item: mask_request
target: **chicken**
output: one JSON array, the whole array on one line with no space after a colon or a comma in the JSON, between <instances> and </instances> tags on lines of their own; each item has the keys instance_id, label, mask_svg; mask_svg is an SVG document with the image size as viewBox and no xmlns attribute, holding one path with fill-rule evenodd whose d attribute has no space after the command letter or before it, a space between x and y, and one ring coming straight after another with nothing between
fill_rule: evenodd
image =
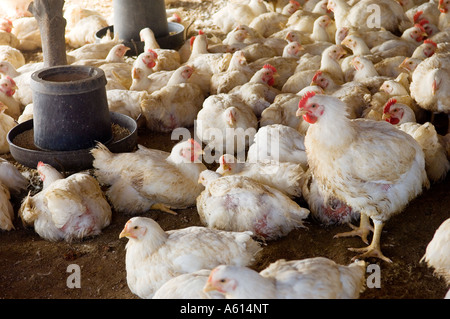
<instances>
[{"instance_id":1,"label":"chicken","mask_svg":"<svg viewBox=\"0 0 450 319\"><path fill-rule=\"evenodd\" d=\"M270 65L265 65L251 77L250 81L240 86L235 87L228 93L237 96L247 105L252 109L257 117L261 116L262 111L273 103L275 97L280 91L272 87L274 83L274 76L276 73L276 69Z\"/></svg>"},{"instance_id":2,"label":"chicken","mask_svg":"<svg viewBox=\"0 0 450 319\"><path fill-rule=\"evenodd\" d=\"M414 52L418 46L422 43L424 39L427 35L425 31L421 25L416 24L403 32L400 38L392 40L386 41L379 45L371 48L371 52L383 58L398 56L398 55L410 57Z\"/></svg>"},{"instance_id":3,"label":"chicken","mask_svg":"<svg viewBox=\"0 0 450 319\"><path fill-rule=\"evenodd\" d=\"M82 46L74 50L69 51L67 54L67 58L69 63L73 63L80 60L89 60L94 59L99 60L106 59L112 48L116 45L120 44L115 39L111 41L102 42L96 43L89 43Z\"/></svg>"},{"instance_id":4,"label":"chicken","mask_svg":"<svg viewBox=\"0 0 450 319\"><path fill-rule=\"evenodd\" d=\"M140 38L144 43L144 53L151 49L157 54L158 58L156 61L156 66L154 67L154 71L169 70L174 70L181 66L181 58L179 52L175 50L171 49L162 49L158 43L153 32L150 28L145 28L140 31Z\"/></svg>"},{"instance_id":5,"label":"chicken","mask_svg":"<svg viewBox=\"0 0 450 319\"><path fill-rule=\"evenodd\" d=\"M307 169L307 159L304 142L304 135L300 134L297 130L287 126L279 124L274 124L261 127L255 135L253 142L250 146L247 155L247 162L254 163L267 160L273 160L279 162L286 162L297 163L301 165L303 169Z\"/></svg>"},{"instance_id":6,"label":"chicken","mask_svg":"<svg viewBox=\"0 0 450 319\"><path fill-rule=\"evenodd\" d=\"M31 119L33 119L33 103L29 103L31 104L26 105L21 115L18 117L17 122L19 124Z\"/></svg>"},{"instance_id":7,"label":"chicken","mask_svg":"<svg viewBox=\"0 0 450 319\"><path fill-rule=\"evenodd\" d=\"M0 18L0 45L6 45L10 46L14 48L17 48L20 42L15 35L11 32L12 30L12 22L9 20Z\"/></svg>"},{"instance_id":8,"label":"chicken","mask_svg":"<svg viewBox=\"0 0 450 319\"><path fill-rule=\"evenodd\" d=\"M37 21L34 17L23 17L13 21L13 28L11 32L16 36L19 41L19 43L16 48L22 51L31 51L36 50L42 48L42 43L40 31Z\"/></svg>"},{"instance_id":9,"label":"chicken","mask_svg":"<svg viewBox=\"0 0 450 319\"><path fill-rule=\"evenodd\" d=\"M448 254L450 242L450 218L444 221L438 228L435 232L432 239L426 247L426 251L424 255L421 260L421 262L426 262L428 266L434 268L436 274L444 279L450 287L450 255ZM450 298L450 289L445 298L448 299Z\"/></svg>"},{"instance_id":10,"label":"chicken","mask_svg":"<svg viewBox=\"0 0 450 319\"><path fill-rule=\"evenodd\" d=\"M0 157L0 182L7 187L10 192L16 194L21 192L26 189L29 183L28 179L23 175L16 166L4 159Z\"/></svg>"},{"instance_id":11,"label":"chicken","mask_svg":"<svg viewBox=\"0 0 450 319\"><path fill-rule=\"evenodd\" d=\"M109 24L106 19L102 16L97 14L93 14L79 20L66 34L66 42L70 47L74 48L78 48L83 46L83 45L96 42L95 35L98 30L105 28L109 26Z\"/></svg>"},{"instance_id":12,"label":"chicken","mask_svg":"<svg viewBox=\"0 0 450 319\"><path fill-rule=\"evenodd\" d=\"M365 86L358 82L351 81L340 85L337 84L335 79L327 72L317 71L312 80L311 84L320 86L324 91L324 93L338 98L346 104L348 113L350 118L360 118L371 99L371 93Z\"/></svg>"},{"instance_id":13,"label":"chicken","mask_svg":"<svg viewBox=\"0 0 450 319\"><path fill-rule=\"evenodd\" d=\"M450 2L447 0L440 0L439 3L439 9L441 13L440 13L438 22L438 26L440 30L444 30L448 28L450 25L450 12L449 14Z\"/></svg>"},{"instance_id":14,"label":"chicken","mask_svg":"<svg viewBox=\"0 0 450 319\"><path fill-rule=\"evenodd\" d=\"M90 175L83 172L72 174L66 178L54 168L50 165L39 162L37 166L38 172L43 183L43 188L40 192L33 196L29 193L27 197L23 200L19 210L19 215L25 225L34 226L34 229L39 236L47 240L52 241L64 240L68 242L78 239L99 235L102 229L108 226L111 221L112 211L96 179Z\"/></svg>"},{"instance_id":15,"label":"chicken","mask_svg":"<svg viewBox=\"0 0 450 319\"><path fill-rule=\"evenodd\" d=\"M212 20L214 24L219 27L222 32L227 33L234 29L238 24L250 25L254 18L264 13L269 12L263 0L249 0L248 3L243 3L240 1L228 1L225 6L218 11L212 15Z\"/></svg>"},{"instance_id":16,"label":"chicken","mask_svg":"<svg viewBox=\"0 0 450 319\"><path fill-rule=\"evenodd\" d=\"M411 58L424 59L428 58L434 54L437 48L437 44L433 41L430 39L426 39L422 44L418 46L414 52L412 53Z\"/></svg>"},{"instance_id":17,"label":"chicken","mask_svg":"<svg viewBox=\"0 0 450 319\"><path fill-rule=\"evenodd\" d=\"M26 63L24 55L19 50L8 45L0 45L0 61L5 61L11 63L16 69L21 67L22 66Z\"/></svg>"},{"instance_id":18,"label":"chicken","mask_svg":"<svg viewBox=\"0 0 450 319\"><path fill-rule=\"evenodd\" d=\"M367 88L372 94L376 92L385 81L391 79L391 78L384 76L380 76L375 68L374 64L369 60L359 56L357 56L352 59L352 64L355 69L354 78L353 76L353 81L358 82L367 87Z\"/></svg>"},{"instance_id":19,"label":"chicken","mask_svg":"<svg viewBox=\"0 0 450 319\"><path fill-rule=\"evenodd\" d=\"M212 270L204 290L208 292L215 290L221 292L229 299L348 299L357 299L365 287L365 261L355 261L347 266L337 264L330 259L322 257L316 257L299 260L288 260L281 259L271 264L259 273L249 268L229 265L221 265Z\"/></svg>"},{"instance_id":20,"label":"chicken","mask_svg":"<svg viewBox=\"0 0 450 319\"><path fill-rule=\"evenodd\" d=\"M16 121L10 116L6 114L5 113L5 109L6 111L7 107L4 103L0 102L0 154L4 154L9 152L9 144L7 140L7 135L11 129L17 125Z\"/></svg>"},{"instance_id":21,"label":"chicken","mask_svg":"<svg viewBox=\"0 0 450 319\"><path fill-rule=\"evenodd\" d=\"M13 119L17 119L20 115L22 110L21 109L22 107L19 101L16 100L13 95L15 94L17 87L16 83L11 77L7 76L3 76L0 80L0 102L8 107L3 110L4 114L11 116Z\"/></svg>"},{"instance_id":22,"label":"chicken","mask_svg":"<svg viewBox=\"0 0 450 319\"><path fill-rule=\"evenodd\" d=\"M148 93L145 91L134 91L117 89L115 90L108 90L106 91L109 110L115 112L127 115L136 120L137 120L141 112L141 106L148 97Z\"/></svg>"},{"instance_id":23,"label":"chicken","mask_svg":"<svg viewBox=\"0 0 450 319\"><path fill-rule=\"evenodd\" d=\"M231 175L223 176L213 171L207 170L200 174L199 179L206 189L197 197L197 210L201 221L206 227L229 231L250 231L256 236L265 240L275 240L284 236L294 229L303 227L303 220L307 218L309 210L300 206L283 193L278 190L249 177L240 175Z\"/></svg>"},{"instance_id":24,"label":"chicken","mask_svg":"<svg viewBox=\"0 0 450 319\"><path fill-rule=\"evenodd\" d=\"M128 286L132 293L142 298L152 298L156 291L165 283L176 276L205 269L211 269L221 264L228 264L242 266L249 266L253 264L258 253L261 249L260 245L250 237L253 235L249 232L229 232L194 226L174 230L164 231L159 224L152 219L143 217L133 217L126 224L119 237L127 237L129 240L126 246L126 256L125 260Z\"/></svg>"},{"instance_id":25,"label":"chicken","mask_svg":"<svg viewBox=\"0 0 450 319\"><path fill-rule=\"evenodd\" d=\"M153 131L162 132L169 132L179 127L189 127L194 125L194 121L202 106L205 96L200 86L194 83L187 83L188 80L196 70L187 64L178 68L171 76L166 86L161 89L150 94L146 100L141 105L142 114L145 116L147 128Z\"/></svg>"},{"instance_id":26,"label":"chicken","mask_svg":"<svg viewBox=\"0 0 450 319\"><path fill-rule=\"evenodd\" d=\"M14 210L12 205L10 201L10 193L7 187L1 183L0 184L0 230L10 231L11 230L15 228L13 223L14 219Z\"/></svg>"},{"instance_id":27,"label":"chicken","mask_svg":"<svg viewBox=\"0 0 450 319\"><path fill-rule=\"evenodd\" d=\"M110 186L106 193L115 210L129 214L137 214L145 212L150 209L157 209L169 213L176 214L172 209L183 209L195 205L196 197L203 191L203 186L198 184L198 175L207 168L199 161L199 157L203 152L200 145L193 139L177 143L173 148L170 153L146 148L140 144L136 152L113 154L103 145L99 143L91 152L94 158L93 163L95 174L99 182Z\"/></svg>"},{"instance_id":28,"label":"chicken","mask_svg":"<svg viewBox=\"0 0 450 319\"><path fill-rule=\"evenodd\" d=\"M210 94L227 93L237 86L243 85L249 81L254 73L250 68L248 64L242 51L237 51L233 53L228 69L226 71L212 75L210 82Z\"/></svg>"},{"instance_id":29,"label":"chicken","mask_svg":"<svg viewBox=\"0 0 450 319\"><path fill-rule=\"evenodd\" d=\"M191 273L187 273L179 275L165 282L155 293L152 299L224 299L223 294L214 291L208 292L204 292L203 289L210 274L211 270L207 269L203 269Z\"/></svg>"},{"instance_id":30,"label":"chicken","mask_svg":"<svg viewBox=\"0 0 450 319\"><path fill-rule=\"evenodd\" d=\"M298 116L302 115L305 120L311 124L305 137L305 144L309 167L313 176L319 185L327 194L340 200L361 213L361 223L359 229L340 235L347 236L359 235L366 242L371 218L374 223L374 234L371 244L365 248L352 250L363 253L357 258L376 257L389 262L392 261L382 254L380 244L381 231L385 223L393 215L402 211L409 201L421 194L424 187L429 187L429 181L426 174L424 154L419 144L409 135L397 129L386 122L357 119L352 120L347 117L345 104L336 98L324 95L317 95L313 92L305 95L299 104Z\"/></svg>"},{"instance_id":31,"label":"chicken","mask_svg":"<svg viewBox=\"0 0 450 319\"><path fill-rule=\"evenodd\" d=\"M410 87L411 96L418 104L418 105L426 110L437 113L450 113L450 100L449 96L450 88L450 54L446 53L440 54L436 53L432 56L422 61L413 72Z\"/></svg>"},{"instance_id":32,"label":"chicken","mask_svg":"<svg viewBox=\"0 0 450 319\"><path fill-rule=\"evenodd\" d=\"M254 73L261 69L265 65L271 65L275 68L276 72L276 76L274 76L274 80L273 87L279 90L281 90L286 81L293 75L298 65L298 61L300 54L303 50L303 47L297 42L288 42L284 47L282 55L269 58L262 58L257 60L253 62L249 65L253 72Z\"/></svg>"},{"instance_id":33,"label":"chicken","mask_svg":"<svg viewBox=\"0 0 450 319\"><path fill-rule=\"evenodd\" d=\"M9 62L4 61L0 63L0 73L4 74L11 77L14 81L18 89L15 91L14 98L23 105L27 105L33 102L32 90L30 86L31 74L36 71L44 67L43 62L29 63L17 69Z\"/></svg>"},{"instance_id":34,"label":"chicken","mask_svg":"<svg viewBox=\"0 0 450 319\"><path fill-rule=\"evenodd\" d=\"M393 33L402 32L410 26L411 24L403 9L398 2L390 0L374 1L376 0L363 0L356 2L352 7L344 0L329 0L326 8L333 11L337 29L344 26L357 28L361 30L365 30L373 28L373 27L382 28ZM376 11L379 15L379 20L376 25L373 17L374 11L373 6L375 5L378 11Z\"/></svg>"},{"instance_id":35,"label":"chicken","mask_svg":"<svg viewBox=\"0 0 450 319\"><path fill-rule=\"evenodd\" d=\"M285 28L289 18L292 14L300 8L300 4L296 1L293 0L286 4L283 8L281 12L273 12L271 11L263 13L255 17L248 25L255 30L261 35L266 38L275 33Z\"/></svg>"},{"instance_id":36,"label":"chicken","mask_svg":"<svg viewBox=\"0 0 450 319\"><path fill-rule=\"evenodd\" d=\"M79 5L73 4L69 5L64 8L63 16L67 23L66 24L66 32L68 32L72 29L75 28L78 22L83 19L93 15L101 16L100 12L96 10L84 8Z\"/></svg>"},{"instance_id":37,"label":"chicken","mask_svg":"<svg viewBox=\"0 0 450 319\"><path fill-rule=\"evenodd\" d=\"M237 153L239 159L244 154L257 130L258 122L257 118L252 109L250 108L237 96L224 93L211 95L204 100L202 108L197 115L195 131L196 135L207 145L205 149L209 149L210 151L220 155L226 153L233 154Z\"/></svg>"},{"instance_id":38,"label":"chicken","mask_svg":"<svg viewBox=\"0 0 450 319\"><path fill-rule=\"evenodd\" d=\"M424 151L425 159L425 167L429 181L432 182L440 182L445 178L450 169L450 163L447 157L445 148L439 141L439 137L433 124L429 122L422 124L416 123L415 119L415 115L412 109L406 105L401 103L397 103L396 99L391 99L385 104L383 115L383 119L392 124L397 126L401 130L409 134L417 141Z\"/></svg>"},{"instance_id":39,"label":"chicken","mask_svg":"<svg viewBox=\"0 0 450 319\"><path fill-rule=\"evenodd\" d=\"M126 52L131 49L123 44L115 44L111 49L105 59L84 59L75 61L72 65L84 65L88 66L99 67L107 63L122 63L126 63L124 59ZM124 64L122 66L126 67L126 65ZM131 71L131 65L130 67L130 73Z\"/></svg>"},{"instance_id":40,"label":"chicken","mask_svg":"<svg viewBox=\"0 0 450 319\"><path fill-rule=\"evenodd\" d=\"M260 183L267 185L280 191L291 198L301 197L301 188L303 184L304 171L301 165L297 163L280 162L269 160L254 162L246 162L240 161L231 154L224 154L219 159L220 167L215 171L224 176L235 175L248 177Z\"/></svg>"}]
</instances>

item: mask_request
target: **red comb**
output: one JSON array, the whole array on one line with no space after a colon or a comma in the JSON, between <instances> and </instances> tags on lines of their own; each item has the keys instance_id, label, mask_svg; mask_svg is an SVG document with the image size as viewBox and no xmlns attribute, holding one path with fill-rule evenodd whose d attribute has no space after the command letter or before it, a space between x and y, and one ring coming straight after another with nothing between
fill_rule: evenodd
<instances>
[{"instance_id":1,"label":"red comb","mask_svg":"<svg viewBox=\"0 0 450 319\"><path fill-rule=\"evenodd\" d=\"M275 73L277 72L276 68L273 66L269 64L266 64L262 67L265 69L269 69L271 70Z\"/></svg>"},{"instance_id":2,"label":"red comb","mask_svg":"<svg viewBox=\"0 0 450 319\"><path fill-rule=\"evenodd\" d=\"M389 99L387 103L385 105L383 109L383 113L388 113L390 111L390 107L398 102L397 101L395 98L390 98L392 99Z\"/></svg>"},{"instance_id":3,"label":"red comb","mask_svg":"<svg viewBox=\"0 0 450 319\"><path fill-rule=\"evenodd\" d=\"M174 13L173 16L177 21L177 22L181 22L182 20L180 16L176 13Z\"/></svg>"},{"instance_id":4,"label":"red comb","mask_svg":"<svg viewBox=\"0 0 450 319\"><path fill-rule=\"evenodd\" d=\"M422 33L423 32L426 32L422 25L421 25L417 23L413 26L420 29Z\"/></svg>"},{"instance_id":5,"label":"red comb","mask_svg":"<svg viewBox=\"0 0 450 319\"><path fill-rule=\"evenodd\" d=\"M152 49L148 49L148 52L152 54L155 60L156 59L158 58L158 54Z\"/></svg>"},{"instance_id":6,"label":"red comb","mask_svg":"<svg viewBox=\"0 0 450 319\"><path fill-rule=\"evenodd\" d=\"M435 47L437 47L437 45L434 41L430 39L426 39L424 42L424 43L431 44Z\"/></svg>"},{"instance_id":7,"label":"red comb","mask_svg":"<svg viewBox=\"0 0 450 319\"><path fill-rule=\"evenodd\" d=\"M195 40L195 36L192 36L190 39L190 46L192 46Z\"/></svg>"},{"instance_id":8,"label":"red comb","mask_svg":"<svg viewBox=\"0 0 450 319\"><path fill-rule=\"evenodd\" d=\"M199 35L203 35L205 33L201 30L199 30L198 33Z\"/></svg>"},{"instance_id":9,"label":"red comb","mask_svg":"<svg viewBox=\"0 0 450 319\"><path fill-rule=\"evenodd\" d=\"M422 26L423 26L430 23L429 22L427 19L422 19L417 23L420 24Z\"/></svg>"},{"instance_id":10,"label":"red comb","mask_svg":"<svg viewBox=\"0 0 450 319\"><path fill-rule=\"evenodd\" d=\"M41 161L39 161L37 165L38 168L44 166L44 163Z\"/></svg>"},{"instance_id":11,"label":"red comb","mask_svg":"<svg viewBox=\"0 0 450 319\"><path fill-rule=\"evenodd\" d=\"M414 14L413 19L414 23L417 23L418 22L420 17L423 13L423 11L421 10L419 11L418 11Z\"/></svg>"},{"instance_id":12,"label":"red comb","mask_svg":"<svg viewBox=\"0 0 450 319\"><path fill-rule=\"evenodd\" d=\"M322 71L321 72L320 70L316 72L312 79L313 82L315 82L319 76L321 76L323 74Z\"/></svg>"},{"instance_id":13,"label":"red comb","mask_svg":"<svg viewBox=\"0 0 450 319\"><path fill-rule=\"evenodd\" d=\"M291 2L289 3L297 7L300 7L300 3L294 0L290 0L289 2Z\"/></svg>"},{"instance_id":14,"label":"red comb","mask_svg":"<svg viewBox=\"0 0 450 319\"><path fill-rule=\"evenodd\" d=\"M309 91L305 93L302 98L299 102L299 108L303 108L305 107L307 102L308 102L308 99L315 96L317 94L313 91Z\"/></svg>"}]
</instances>

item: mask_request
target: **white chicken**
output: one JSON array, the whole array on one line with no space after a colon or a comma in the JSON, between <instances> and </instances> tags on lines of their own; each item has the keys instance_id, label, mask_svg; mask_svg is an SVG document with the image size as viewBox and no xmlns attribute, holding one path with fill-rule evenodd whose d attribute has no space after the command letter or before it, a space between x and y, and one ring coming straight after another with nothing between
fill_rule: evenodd
<instances>
[{"instance_id":1,"label":"white chicken","mask_svg":"<svg viewBox=\"0 0 450 319\"><path fill-rule=\"evenodd\" d=\"M127 283L132 293L142 298L152 298L156 291L165 283L176 276L205 269L211 269L221 264L227 264L243 266L249 266L253 264L258 253L261 249L260 245L252 239L252 232L229 232L194 226L174 230L164 231L159 224L152 219L143 217L133 217L126 224L119 237L127 237L129 240L126 246L126 261Z\"/></svg>"},{"instance_id":2,"label":"white chicken","mask_svg":"<svg viewBox=\"0 0 450 319\"><path fill-rule=\"evenodd\" d=\"M14 48L17 48L20 42L15 35L11 32L12 30L12 26L13 26L11 21L7 19L4 19L0 18L0 45L6 45L10 46Z\"/></svg>"},{"instance_id":3,"label":"white chicken","mask_svg":"<svg viewBox=\"0 0 450 319\"><path fill-rule=\"evenodd\" d=\"M438 276L443 277L449 287L450 285L450 255L447 253L450 249L450 218L444 221L438 228L435 233L432 239L426 248L426 251L424 255L421 260L422 261L426 262L428 266L433 268ZM450 300L450 289L445 298Z\"/></svg>"},{"instance_id":4,"label":"white chicken","mask_svg":"<svg viewBox=\"0 0 450 319\"><path fill-rule=\"evenodd\" d=\"M123 44L115 44L110 50L106 58L102 59L90 59L92 58L77 60L71 64L74 65L85 65L90 66L99 67L107 63L125 63L124 57L126 52L131 49ZM131 65L129 65L130 71L131 73ZM124 68L127 65L123 64Z\"/></svg>"},{"instance_id":5,"label":"white chicken","mask_svg":"<svg viewBox=\"0 0 450 319\"><path fill-rule=\"evenodd\" d=\"M89 43L82 46L74 50L67 52L68 63L74 63L75 61L84 60L99 59L97 60L106 59L111 50L115 45L119 44L117 40L112 40L108 41L96 43Z\"/></svg>"},{"instance_id":6,"label":"white chicken","mask_svg":"<svg viewBox=\"0 0 450 319\"><path fill-rule=\"evenodd\" d=\"M40 31L37 21L34 17L23 17L13 21L13 28L11 32L16 36L19 41L19 43L16 48L22 51L31 51L39 49L42 47L42 43Z\"/></svg>"},{"instance_id":7,"label":"white chicken","mask_svg":"<svg viewBox=\"0 0 450 319\"><path fill-rule=\"evenodd\" d=\"M4 113L7 108L8 107L6 105L0 101L0 154L4 154L9 152L10 151L9 144L7 140L7 135L11 129L15 127L17 124L15 120L10 116Z\"/></svg>"},{"instance_id":8,"label":"white chicken","mask_svg":"<svg viewBox=\"0 0 450 319\"><path fill-rule=\"evenodd\" d=\"M265 184L259 182L250 177L239 175L231 175L223 176L214 171L206 170L200 174L199 181L205 186L205 190L197 197L197 210L201 221L206 227L229 231L250 231L256 236L265 240L275 240L284 236L294 229L304 227L303 222L308 216L309 210L301 207L282 192Z\"/></svg>"},{"instance_id":9,"label":"white chicken","mask_svg":"<svg viewBox=\"0 0 450 319\"><path fill-rule=\"evenodd\" d=\"M359 258L376 257L391 262L381 253L380 243L381 231L386 221L394 214L399 213L403 210L410 200L421 194L424 187L429 187L429 181L426 174L424 154L419 144L409 135L403 132L386 122L357 119L352 120L347 117L345 104L336 98L311 92L305 95L299 104L298 116L302 115L305 120L311 124L305 137L305 143L309 166L313 176L319 185L327 194L340 200L361 213L361 221L360 228L345 234L351 236L358 235L365 240L369 231L370 217L374 222L374 234L371 244L366 248L352 250L363 253Z\"/></svg>"},{"instance_id":10,"label":"white chicken","mask_svg":"<svg viewBox=\"0 0 450 319\"><path fill-rule=\"evenodd\" d=\"M175 50L171 49L162 49L158 43L156 39L153 31L149 28L145 28L140 31L140 38L144 43L144 52L148 52L148 50L153 50L157 54L158 58L156 61L156 66L154 67L154 71L169 70L174 70L181 66L181 58L179 52Z\"/></svg>"},{"instance_id":11,"label":"white chicken","mask_svg":"<svg viewBox=\"0 0 450 319\"><path fill-rule=\"evenodd\" d=\"M29 193L22 203L19 209L19 215L25 225L34 226L35 231L43 238L50 241L64 240L69 242L73 240L99 235L102 229L106 227L110 224L112 213L111 209L96 179L90 175L82 172L73 174L66 178L54 168L47 164L39 162L37 168L38 172L43 183L43 188L40 192L33 196Z\"/></svg>"},{"instance_id":12,"label":"white chicken","mask_svg":"<svg viewBox=\"0 0 450 319\"><path fill-rule=\"evenodd\" d=\"M205 152L209 151L220 154L228 153L232 154L239 153L239 158L244 154L257 131L258 121L256 116L251 108L250 108L236 96L224 93L211 95L204 100L202 108L197 115L195 131L196 135L206 144Z\"/></svg>"},{"instance_id":13,"label":"white chicken","mask_svg":"<svg viewBox=\"0 0 450 319\"><path fill-rule=\"evenodd\" d=\"M83 18L76 23L66 34L66 42L69 46L73 48L77 48L81 47L86 44L96 42L95 34L100 30L109 26L109 24L106 19L102 16L97 14L93 14Z\"/></svg>"},{"instance_id":14,"label":"white chicken","mask_svg":"<svg viewBox=\"0 0 450 319\"><path fill-rule=\"evenodd\" d=\"M364 261L356 261L347 266L337 264L330 259L322 257L302 259L289 261L282 259L272 263L259 273L249 268L229 265L221 265L212 270L204 290L208 292L216 290L224 294L227 299L357 299L365 287L365 271L366 265Z\"/></svg>"},{"instance_id":15,"label":"white chicken","mask_svg":"<svg viewBox=\"0 0 450 319\"><path fill-rule=\"evenodd\" d=\"M0 102L8 107L2 111L5 113L15 119L17 119L20 115L22 110L22 106L20 102L14 98L15 91L16 93L17 86L15 82L11 77L7 76L3 76L0 80Z\"/></svg>"},{"instance_id":16,"label":"white chicken","mask_svg":"<svg viewBox=\"0 0 450 319\"><path fill-rule=\"evenodd\" d=\"M0 45L0 61L6 61L12 64L16 69L21 67L21 66L25 65L26 61L24 56L21 51L8 45Z\"/></svg>"},{"instance_id":17,"label":"white chicken","mask_svg":"<svg viewBox=\"0 0 450 319\"><path fill-rule=\"evenodd\" d=\"M299 133L296 129L280 124L273 124L261 127L255 135L253 143L250 146L247 155L247 161L251 163L267 160L272 160L280 162L288 162L301 164L303 169L307 169L307 157L305 149L304 138L305 136Z\"/></svg>"},{"instance_id":18,"label":"white chicken","mask_svg":"<svg viewBox=\"0 0 450 319\"><path fill-rule=\"evenodd\" d=\"M408 28L411 24L403 9L397 1L385 0L380 1L370 0L365 0L357 1L354 5L350 5L344 0L329 0L327 6L329 10L333 11L337 29L345 26L358 28L362 30L370 29L375 27L379 28L383 28L394 33L401 32ZM374 21L374 10L376 10L377 16L379 20ZM378 8L374 9L374 5Z\"/></svg>"},{"instance_id":19,"label":"white chicken","mask_svg":"<svg viewBox=\"0 0 450 319\"><path fill-rule=\"evenodd\" d=\"M204 292L203 289L209 277L211 270L205 269L189 273L179 275L165 282L155 293L152 299L224 299L223 294L214 291L208 292Z\"/></svg>"},{"instance_id":20,"label":"white chicken","mask_svg":"<svg viewBox=\"0 0 450 319\"><path fill-rule=\"evenodd\" d=\"M0 157L0 182L7 187L10 192L17 194L26 189L29 183L28 179L20 172L16 166L4 159Z\"/></svg>"},{"instance_id":21,"label":"white chicken","mask_svg":"<svg viewBox=\"0 0 450 319\"><path fill-rule=\"evenodd\" d=\"M245 56L243 52L239 50L233 53L229 66L226 71L212 75L210 82L210 94L227 93L233 89L234 87L242 85L246 83L250 80L254 73L249 66L246 60Z\"/></svg>"},{"instance_id":22,"label":"white chicken","mask_svg":"<svg viewBox=\"0 0 450 319\"><path fill-rule=\"evenodd\" d=\"M250 81L240 86L235 87L228 93L237 96L248 106L252 109L256 116L259 117L264 109L270 106L270 104L274 102L275 96L281 92L272 86L274 83L274 76L276 73L276 69L270 65L265 65L251 77Z\"/></svg>"},{"instance_id":23,"label":"white chicken","mask_svg":"<svg viewBox=\"0 0 450 319\"><path fill-rule=\"evenodd\" d=\"M112 90L107 90L106 92L109 110L113 112L116 112L127 115L136 120L137 120L141 112L141 106L148 97L148 93L145 91L136 91L117 89Z\"/></svg>"},{"instance_id":24,"label":"white chicken","mask_svg":"<svg viewBox=\"0 0 450 319\"><path fill-rule=\"evenodd\" d=\"M171 76L166 86L148 95L148 98L144 100L141 106L142 113L146 120L146 125L149 130L160 132L169 132L179 127L190 127L194 125L194 121L202 106L205 96L200 86L194 83L187 82L196 70L189 65L185 65L178 68Z\"/></svg>"},{"instance_id":25,"label":"white chicken","mask_svg":"<svg viewBox=\"0 0 450 319\"><path fill-rule=\"evenodd\" d=\"M242 3L242 1L228 1L225 6L215 13L212 16L213 23L221 29L223 33L228 33L235 28L239 24L249 25L253 19L261 14L268 12L267 6L263 0L251 0L246 3Z\"/></svg>"},{"instance_id":26,"label":"white chicken","mask_svg":"<svg viewBox=\"0 0 450 319\"><path fill-rule=\"evenodd\" d=\"M140 144L136 152L113 154L103 144L98 144L91 152L94 158L93 165L95 169L95 174L99 182L110 186L106 193L115 210L129 214L138 214L151 209L156 209L173 214L177 214L172 209L183 209L195 205L196 197L203 191L203 186L198 184L198 175L207 168L199 161L199 157L203 152L201 146L195 140L192 139L175 144L170 153L146 148Z\"/></svg>"},{"instance_id":27,"label":"white chicken","mask_svg":"<svg viewBox=\"0 0 450 319\"><path fill-rule=\"evenodd\" d=\"M215 171L224 176L235 175L248 177L260 183L265 184L282 192L291 198L302 197L301 188L304 182L304 170L301 165L297 163L279 162L271 160L259 161L255 163L239 161L237 158L230 154L224 154L219 159L220 167Z\"/></svg>"},{"instance_id":28,"label":"white chicken","mask_svg":"<svg viewBox=\"0 0 450 319\"><path fill-rule=\"evenodd\" d=\"M14 229L14 210L12 205L10 201L10 193L7 187L1 183L0 184L0 230L10 231L10 230Z\"/></svg>"},{"instance_id":29,"label":"white chicken","mask_svg":"<svg viewBox=\"0 0 450 319\"><path fill-rule=\"evenodd\" d=\"M450 113L450 100L449 96L450 88L450 54L446 53L436 53L432 56L422 61L413 72L410 87L411 96L422 108L435 113Z\"/></svg>"}]
</instances>

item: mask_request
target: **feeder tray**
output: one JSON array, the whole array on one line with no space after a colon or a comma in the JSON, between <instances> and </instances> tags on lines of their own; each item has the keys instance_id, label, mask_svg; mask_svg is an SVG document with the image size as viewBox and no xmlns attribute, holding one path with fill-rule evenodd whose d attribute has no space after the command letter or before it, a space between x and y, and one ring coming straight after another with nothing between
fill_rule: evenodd
<instances>
[{"instance_id":1,"label":"feeder tray","mask_svg":"<svg viewBox=\"0 0 450 319\"><path fill-rule=\"evenodd\" d=\"M156 40L161 48L177 50L184 44L185 38L184 32L185 30L183 25L178 23L172 22L168 22L168 28L169 32L168 36L156 37ZM144 51L144 41L137 41L131 40L129 41L125 41L122 43L131 49L125 53L129 56L136 56ZM106 34L109 29L113 38L114 26L109 26L99 30L95 36L96 42L100 42L100 41Z\"/></svg>"},{"instance_id":2,"label":"feeder tray","mask_svg":"<svg viewBox=\"0 0 450 319\"><path fill-rule=\"evenodd\" d=\"M20 123L8 132L7 139L12 157L19 163L30 168L36 168L39 161L49 164L54 167L66 171L79 171L92 168L93 157L90 151L92 148L68 151L56 151L35 149L31 149L20 146L13 143L14 139L20 134L33 129L33 119ZM110 112L112 124L116 124L128 130L130 134L118 140L113 140L105 144L111 152L116 153L133 151L137 143L137 124L135 120L126 115L114 112ZM31 136L31 143L33 143L33 137Z\"/></svg>"}]
</instances>

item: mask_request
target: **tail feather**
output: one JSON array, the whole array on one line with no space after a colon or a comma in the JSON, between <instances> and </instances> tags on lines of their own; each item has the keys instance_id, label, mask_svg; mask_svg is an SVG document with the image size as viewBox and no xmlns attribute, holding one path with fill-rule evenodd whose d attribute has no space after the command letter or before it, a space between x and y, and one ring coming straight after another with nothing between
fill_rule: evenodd
<instances>
[{"instance_id":1,"label":"tail feather","mask_svg":"<svg viewBox=\"0 0 450 319\"><path fill-rule=\"evenodd\" d=\"M35 209L34 208L31 192L29 192L27 196L24 199L19 209L18 214L22 220L22 221L25 226L33 224L39 215L37 210Z\"/></svg>"}]
</instances>

